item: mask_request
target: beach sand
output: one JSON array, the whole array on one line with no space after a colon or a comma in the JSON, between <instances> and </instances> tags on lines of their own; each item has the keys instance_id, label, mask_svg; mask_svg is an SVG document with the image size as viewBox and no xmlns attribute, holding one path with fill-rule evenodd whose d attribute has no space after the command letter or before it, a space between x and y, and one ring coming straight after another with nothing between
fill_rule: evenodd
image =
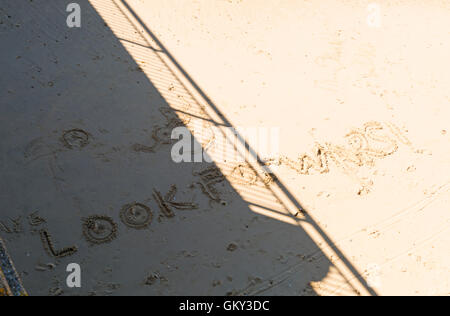
<instances>
[{"instance_id":1,"label":"beach sand","mask_svg":"<svg viewBox=\"0 0 450 316\"><path fill-rule=\"evenodd\" d=\"M80 0L82 28L67 28L66 1L36 0L32 2L12 1L0 4L0 49L1 167L0 231L29 295L450 295L449 227L450 167L449 101L450 5L444 1L379 1L371 6L372 1L142 0ZM222 152L208 151L215 163L175 163L171 157L171 130L184 126L198 135L197 140L205 149L231 128L274 129L279 131L278 150L262 152L262 145L249 140L247 148L238 140L235 145L245 160L221 156ZM82 274L82 288L67 288L67 264L79 263ZM254 154L272 159L261 164Z\"/></svg>"}]
</instances>

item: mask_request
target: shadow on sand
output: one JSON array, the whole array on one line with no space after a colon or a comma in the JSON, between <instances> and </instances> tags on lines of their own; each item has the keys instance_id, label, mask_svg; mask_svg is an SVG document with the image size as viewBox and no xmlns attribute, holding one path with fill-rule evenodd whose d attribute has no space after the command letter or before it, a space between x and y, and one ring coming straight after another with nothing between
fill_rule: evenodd
<instances>
[{"instance_id":1,"label":"shadow on sand","mask_svg":"<svg viewBox=\"0 0 450 316\"><path fill-rule=\"evenodd\" d=\"M50 289L61 288L68 295L102 294L107 295L217 295L280 294L287 295L360 294L361 288L369 294L377 295L279 180L267 185L259 165L249 161L247 171L261 178L245 185L234 184L231 175L237 166L229 163L216 165L223 178L210 186L211 192L202 188L202 172L214 166L206 163L174 163L171 159L170 131L176 126L186 125L190 130L201 127L231 127L230 123L151 31L142 22L125 1L100 0L78 1L82 8L82 28L70 30L66 25L65 3L58 0L38 0L33 2L11 1L0 5L1 20L0 38L5 48L0 53L0 63L3 74L0 80L2 183L0 205L2 209L0 220L12 229L11 219L21 220L18 230L1 231L29 293L33 295L48 295ZM109 216L117 226L117 236L107 243L92 246L83 235L83 219L94 215ZM124 206L134 202L149 206L154 218L149 228L138 230L123 224L120 213ZM38 231L43 228L50 232L55 249L75 245L79 248L73 256L62 258L48 257ZM78 262L83 270L83 287L75 290L65 288L66 264ZM352 277L345 276L302 227L308 224L336 255ZM185 209L177 209L176 204L166 203L172 214L158 203L158 192L165 195L175 184L178 190L173 203L185 202ZM55 262L57 267L39 273L35 266ZM30 220L32 213L45 221L37 223ZM198 140L204 146L210 135ZM197 204L199 208L189 209L189 204ZM292 209L300 210L300 214L293 214Z\"/></svg>"}]
</instances>

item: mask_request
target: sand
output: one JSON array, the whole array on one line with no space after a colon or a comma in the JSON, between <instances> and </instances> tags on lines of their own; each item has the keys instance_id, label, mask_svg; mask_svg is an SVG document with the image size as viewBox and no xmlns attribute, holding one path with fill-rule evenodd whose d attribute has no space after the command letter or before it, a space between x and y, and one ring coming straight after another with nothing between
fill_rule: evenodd
<instances>
[{"instance_id":1,"label":"sand","mask_svg":"<svg viewBox=\"0 0 450 316\"><path fill-rule=\"evenodd\" d=\"M450 7L445 1L379 1L380 25L370 23L369 1L293 1L81 0L82 28L67 28L65 5L58 0L1 3L0 7L0 38L6 49L0 50L1 168L0 231L29 295L450 295L449 221L450 157L448 72ZM279 147L263 165L240 143L235 144L246 160L223 156L210 145L232 127L279 129ZM171 158L171 130L182 125L198 135L197 140L208 152L215 163L174 163ZM66 265L78 262L82 272L82 288L66 287ZM249 140L250 148L261 156L260 146Z\"/></svg>"}]
</instances>

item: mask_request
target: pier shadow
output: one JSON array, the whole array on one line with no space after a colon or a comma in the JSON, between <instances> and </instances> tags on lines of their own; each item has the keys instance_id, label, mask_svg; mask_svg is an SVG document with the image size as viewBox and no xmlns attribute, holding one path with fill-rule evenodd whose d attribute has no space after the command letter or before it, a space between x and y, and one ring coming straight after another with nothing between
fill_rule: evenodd
<instances>
[{"instance_id":1,"label":"pier shadow","mask_svg":"<svg viewBox=\"0 0 450 316\"><path fill-rule=\"evenodd\" d=\"M0 230L30 295L49 295L59 288L67 295L275 295L377 294L279 179L267 180L267 170L241 136L232 146L250 160L243 163L175 163L170 156L173 142L170 138L173 128L185 126L193 133L198 129L209 130L214 127L222 131L233 126L133 10L125 0L78 0L82 10L82 27L70 29L66 24L68 1L38 0L33 2L13 1L0 5L0 39L6 48L0 51L0 64L3 74L0 81L2 183L0 187L0 220L5 228ZM106 243L94 244L86 239L82 220L95 215L108 216L117 226L117 236ZM125 224L121 212L125 206L135 202L146 205L153 215L151 224L144 229L136 229ZM56 258L46 252L39 233L42 228L50 232L55 249L74 245L79 250L70 257ZM78 290L65 287L66 265L73 262L81 264L84 285ZM175 185L177 191L169 212L157 201ZM234 172L242 164L252 180L245 183L237 182ZM203 133L195 140L205 148L211 140L211 134ZM183 202L196 207L177 209L175 204ZM339 259L332 263L324 248L333 253ZM317 239L312 238L304 226L312 227ZM209 187L205 173L214 179ZM324 242L319 248L317 238ZM36 215L43 221L35 222Z\"/></svg>"}]
</instances>

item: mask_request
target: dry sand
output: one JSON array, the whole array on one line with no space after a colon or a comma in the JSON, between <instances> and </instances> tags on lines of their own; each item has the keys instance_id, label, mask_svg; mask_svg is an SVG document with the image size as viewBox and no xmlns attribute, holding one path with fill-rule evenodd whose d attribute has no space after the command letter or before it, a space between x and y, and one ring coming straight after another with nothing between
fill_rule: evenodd
<instances>
[{"instance_id":1,"label":"dry sand","mask_svg":"<svg viewBox=\"0 0 450 316\"><path fill-rule=\"evenodd\" d=\"M0 230L30 295L64 294L69 295L216 295L235 294L304 295L450 295L449 216L450 181L449 108L450 5L444 1L378 1L381 17L379 28L368 25L368 1L100 0L78 1L82 8L82 28L67 29L65 4L58 0L0 3L0 39L3 44L0 52L1 160L2 169ZM173 163L165 134L183 123L192 131L213 127L280 127L280 151L272 164L278 180L272 182L253 159L245 163L216 161L213 186L198 184L210 164ZM67 263L80 263L82 270L82 288L69 290L65 284ZM131 206L138 210L139 226L126 221ZM164 206L161 199L175 184L178 190ZM302 168L306 155L315 161L315 168ZM206 132L199 141L206 146L212 137ZM360 143L369 140L370 150Z\"/></svg>"}]
</instances>

